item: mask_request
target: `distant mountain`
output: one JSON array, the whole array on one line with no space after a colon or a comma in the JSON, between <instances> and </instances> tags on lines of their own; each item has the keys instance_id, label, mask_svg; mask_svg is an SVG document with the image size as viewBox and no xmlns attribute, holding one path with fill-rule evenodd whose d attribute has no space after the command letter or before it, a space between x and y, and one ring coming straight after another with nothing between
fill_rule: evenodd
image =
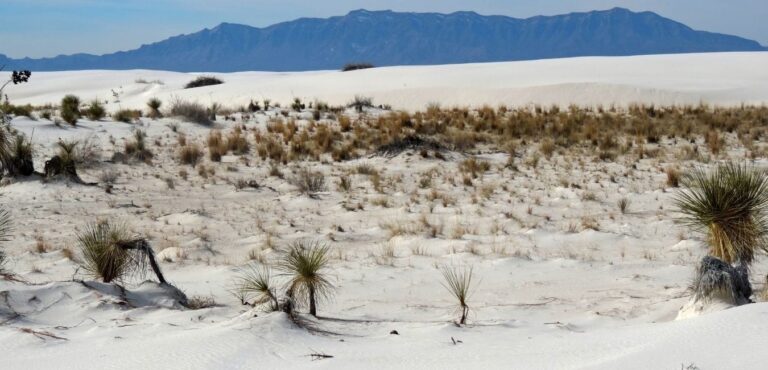
<instances>
[{"instance_id":1,"label":"distant mountain","mask_svg":"<svg viewBox=\"0 0 768 370\"><path fill-rule=\"evenodd\" d=\"M649 12L634 12L620 7L609 10L519 19L502 16L483 16L473 12L459 12L448 14L356 10L346 15L324 19L304 18L263 28L227 23L192 34L177 36L133 50L99 56L83 54L40 59L10 59L0 54L0 65L37 71L99 69L151 69L187 72L225 72L255 70L290 71L337 69L349 62L369 62L379 66L441 64L522 60L583 56L616 56L650 54L768 50L757 42L734 36L693 30L685 25Z\"/></svg>"}]
</instances>

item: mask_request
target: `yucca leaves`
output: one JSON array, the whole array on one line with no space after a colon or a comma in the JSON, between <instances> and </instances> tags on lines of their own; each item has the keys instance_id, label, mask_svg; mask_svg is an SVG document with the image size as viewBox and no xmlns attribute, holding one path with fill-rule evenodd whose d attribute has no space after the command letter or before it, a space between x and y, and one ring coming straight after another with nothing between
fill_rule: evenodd
<instances>
[{"instance_id":1,"label":"yucca leaves","mask_svg":"<svg viewBox=\"0 0 768 370\"><path fill-rule=\"evenodd\" d=\"M465 324L470 310L468 302L470 296L474 288L473 283L473 267L468 267L462 268L443 265L440 270L444 280L442 285L456 298L461 314L459 324Z\"/></svg>"},{"instance_id":2,"label":"yucca leaves","mask_svg":"<svg viewBox=\"0 0 768 370\"><path fill-rule=\"evenodd\" d=\"M242 297L245 302L249 301L253 298L252 306L269 304L269 310L274 311L278 310L279 305L272 277L272 273L269 267L256 264L252 264L247 268L243 269L240 274L236 279L236 292Z\"/></svg>"},{"instance_id":3,"label":"yucca leaves","mask_svg":"<svg viewBox=\"0 0 768 370\"><path fill-rule=\"evenodd\" d=\"M83 257L84 269L91 274L107 283L114 281L120 281L130 273L137 271L145 267L140 260L135 258L132 252L120 247L119 244L133 239L125 225L111 223L107 221L103 221L87 225L84 231L78 234L78 243Z\"/></svg>"},{"instance_id":4,"label":"yucca leaves","mask_svg":"<svg viewBox=\"0 0 768 370\"><path fill-rule=\"evenodd\" d=\"M300 241L292 244L278 264L281 275L288 277L287 287L288 297L297 303L308 302L311 315L316 316L317 301L328 299L333 295L334 287L327 275L326 271L330 262L329 247L318 242L308 242Z\"/></svg>"},{"instance_id":5,"label":"yucca leaves","mask_svg":"<svg viewBox=\"0 0 768 370\"><path fill-rule=\"evenodd\" d=\"M10 236L11 228L11 217L8 211L1 207L0 208L0 242L8 241ZM3 266L6 260L6 256L4 250L0 247L0 272L4 271L3 270Z\"/></svg>"},{"instance_id":6,"label":"yucca leaves","mask_svg":"<svg viewBox=\"0 0 768 370\"><path fill-rule=\"evenodd\" d=\"M732 264L738 262L749 264L753 261L755 252L760 249L766 250L766 233L768 229L768 222L766 218L766 210L768 206L768 178L765 171L739 164L727 163L718 166L709 172L700 168L692 171L682 177L682 188L675 197L675 204L684 215L683 221L694 229L706 233L712 256Z\"/></svg>"}]
</instances>

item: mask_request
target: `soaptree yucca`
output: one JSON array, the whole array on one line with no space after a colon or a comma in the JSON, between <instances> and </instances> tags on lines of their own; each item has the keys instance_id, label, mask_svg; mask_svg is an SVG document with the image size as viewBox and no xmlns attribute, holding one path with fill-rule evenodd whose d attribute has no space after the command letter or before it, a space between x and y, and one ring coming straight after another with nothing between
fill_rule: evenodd
<instances>
[{"instance_id":1,"label":"soaptree yucca","mask_svg":"<svg viewBox=\"0 0 768 370\"><path fill-rule=\"evenodd\" d=\"M292 244L279 262L277 267L282 271L281 275L288 277L287 288L287 297L297 304L308 303L311 316L317 316L317 301L330 298L333 294L334 286L326 273L330 262L329 247L319 242L298 241Z\"/></svg>"},{"instance_id":2,"label":"soaptree yucca","mask_svg":"<svg viewBox=\"0 0 768 370\"><path fill-rule=\"evenodd\" d=\"M6 261L6 256L1 243L9 240L11 228L11 221L10 214L4 208L0 207L0 272L3 272L3 268Z\"/></svg>"},{"instance_id":3,"label":"soaptree yucca","mask_svg":"<svg viewBox=\"0 0 768 370\"><path fill-rule=\"evenodd\" d=\"M766 220L766 210L768 206L768 178L765 171L744 165L729 163L718 166L710 171L695 169L681 178L682 187L675 198L675 204L684 215L684 222L696 230L700 230L706 234L711 255L729 264L737 263L747 265L753 261L755 253L760 249L766 250L766 234L768 227Z\"/></svg>"},{"instance_id":4,"label":"soaptree yucca","mask_svg":"<svg viewBox=\"0 0 768 370\"><path fill-rule=\"evenodd\" d=\"M461 268L446 265L439 267L444 280L443 285L454 297L458 302L458 309L461 313L459 324L464 325L468 317L470 310L468 303L469 298L475 286L473 284L473 271L472 267Z\"/></svg>"},{"instance_id":5,"label":"soaptree yucca","mask_svg":"<svg viewBox=\"0 0 768 370\"><path fill-rule=\"evenodd\" d=\"M242 300L244 304L249 304L253 306L267 306L269 311L275 311L279 309L279 304L271 270L269 266L256 264L252 264L242 270L236 280L236 286L234 291Z\"/></svg>"},{"instance_id":6,"label":"soaptree yucca","mask_svg":"<svg viewBox=\"0 0 768 370\"><path fill-rule=\"evenodd\" d=\"M124 224L118 224L107 221L100 221L86 226L83 232L78 234L78 243L83 257L84 269L92 275L108 283L114 281L120 281L133 271L137 266L130 251L120 247L122 243L132 240L133 236Z\"/></svg>"}]
</instances>

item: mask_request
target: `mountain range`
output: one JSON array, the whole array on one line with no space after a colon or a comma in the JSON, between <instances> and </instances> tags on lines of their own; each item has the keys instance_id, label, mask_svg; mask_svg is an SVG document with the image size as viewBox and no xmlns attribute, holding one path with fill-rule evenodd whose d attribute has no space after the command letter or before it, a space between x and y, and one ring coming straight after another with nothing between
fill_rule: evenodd
<instances>
[{"instance_id":1,"label":"mountain range","mask_svg":"<svg viewBox=\"0 0 768 370\"><path fill-rule=\"evenodd\" d=\"M37 59L11 59L0 53L0 65L6 65L6 69L29 69L35 71L102 69L116 70L147 69L187 72L282 71L337 69L350 62L368 62L377 66L445 64L523 60L586 56L619 56L653 54L768 50L755 41L735 36L694 30L683 24L650 12L634 12L620 7L608 10L521 19L504 16L486 16L471 12L459 12L448 14L355 10L346 15L322 19L303 18L262 28L226 23L191 34L176 36L132 50L102 55L79 54Z\"/></svg>"}]
</instances>

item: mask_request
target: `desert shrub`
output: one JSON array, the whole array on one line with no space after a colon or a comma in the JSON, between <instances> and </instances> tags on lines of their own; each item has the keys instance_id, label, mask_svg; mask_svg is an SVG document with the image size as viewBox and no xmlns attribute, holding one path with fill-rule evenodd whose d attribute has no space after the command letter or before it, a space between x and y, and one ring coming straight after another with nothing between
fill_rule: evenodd
<instances>
[{"instance_id":1,"label":"desert shrub","mask_svg":"<svg viewBox=\"0 0 768 370\"><path fill-rule=\"evenodd\" d=\"M139 119L142 115L141 111L137 110L126 109L122 109L112 114L112 118L116 121L127 123L131 123Z\"/></svg>"},{"instance_id":2,"label":"desert shrub","mask_svg":"<svg viewBox=\"0 0 768 370\"><path fill-rule=\"evenodd\" d=\"M33 155L33 146L31 141L26 138L23 134L19 133L13 136L9 133L0 127L0 176L3 170L7 171L9 175L13 176L18 175L29 176L34 172ZM8 137L3 138L4 134Z\"/></svg>"},{"instance_id":3,"label":"desert shrub","mask_svg":"<svg viewBox=\"0 0 768 370\"><path fill-rule=\"evenodd\" d=\"M291 106L291 107L294 111L299 112L306 108L306 105L303 103L302 102L300 98L294 98L294 100Z\"/></svg>"},{"instance_id":4,"label":"desert shrub","mask_svg":"<svg viewBox=\"0 0 768 370\"><path fill-rule=\"evenodd\" d=\"M193 310L197 310L202 309L214 307L216 306L215 298L212 296L207 296L195 295L188 299L186 307Z\"/></svg>"},{"instance_id":5,"label":"desert shrub","mask_svg":"<svg viewBox=\"0 0 768 370\"><path fill-rule=\"evenodd\" d=\"M180 99L176 99L171 102L170 109L170 115L181 117L190 122L206 125L210 125L213 123L210 119L209 113L205 107L198 103L194 102L190 102Z\"/></svg>"},{"instance_id":6,"label":"desert shrub","mask_svg":"<svg viewBox=\"0 0 768 370\"><path fill-rule=\"evenodd\" d=\"M125 153L128 158L136 160L147 163L153 158L153 153L147 148L146 143L146 133L143 131L138 129L134 131L133 138L131 141L127 141L125 145Z\"/></svg>"},{"instance_id":7,"label":"desert shrub","mask_svg":"<svg viewBox=\"0 0 768 370\"><path fill-rule=\"evenodd\" d=\"M457 301L459 310L461 314L458 324L465 325L470 311L468 301L474 288L473 283L473 268L467 267L462 269L455 267L444 265L440 269L443 279L443 285Z\"/></svg>"},{"instance_id":8,"label":"desert shrub","mask_svg":"<svg viewBox=\"0 0 768 370\"><path fill-rule=\"evenodd\" d=\"M89 104L85 112L86 116L92 121L96 121L100 120L105 117L106 111L102 104L97 100L92 100Z\"/></svg>"},{"instance_id":9,"label":"desert shrub","mask_svg":"<svg viewBox=\"0 0 768 370\"><path fill-rule=\"evenodd\" d=\"M490 163L486 161L480 160L473 158L469 158L469 159L462 161L459 166L459 172L470 175L474 178L478 178L479 175L484 173L490 170Z\"/></svg>"},{"instance_id":10,"label":"desert shrub","mask_svg":"<svg viewBox=\"0 0 768 370\"><path fill-rule=\"evenodd\" d=\"M227 137L227 149L235 154L241 155L246 154L250 151L250 145L248 141L244 135L242 135L242 130L238 127L233 130Z\"/></svg>"},{"instance_id":11,"label":"desert shrub","mask_svg":"<svg viewBox=\"0 0 768 370\"><path fill-rule=\"evenodd\" d=\"M179 150L179 160L182 164L186 164L190 165L194 167L198 164L203 155L202 151L199 146L195 143L188 143Z\"/></svg>"},{"instance_id":12,"label":"desert shrub","mask_svg":"<svg viewBox=\"0 0 768 370\"><path fill-rule=\"evenodd\" d=\"M305 169L301 169L295 177L290 181L293 185L298 187L301 193L313 196L320 192L325 191L326 189L325 175L320 172L312 171Z\"/></svg>"},{"instance_id":13,"label":"desert shrub","mask_svg":"<svg viewBox=\"0 0 768 370\"><path fill-rule=\"evenodd\" d=\"M223 84L223 81L213 76L199 76L192 81L191 81L185 85L185 89L195 88L199 87L216 85Z\"/></svg>"},{"instance_id":14,"label":"desert shrub","mask_svg":"<svg viewBox=\"0 0 768 370\"><path fill-rule=\"evenodd\" d=\"M90 274L106 283L123 280L129 274L139 268L134 262L132 254L127 250L119 246L120 243L128 242L134 238L124 224L117 224L106 221L101 221L86 226L84 230L77 235L79 249L82 254L83 268Z\"/></svg>"},{"instance_id":15,"label":"desert shrub","mask_svg":"<svg viewBox=\"0 0 768 370\"><path fill-rule=\"evenodd\" d=\"M368 63L362 62L364 63L349 63L343 66L342 71L343 72L374 68L374 64Z\"/></svg>"},{"instance_id":16,"label":"desert shrub","mask_svg":"<svg viewBox=\"0 0 768 370\"><path fill-rule=\"evenodd\" d=\"M373 107L372 98L358 95L347 105L351 108L354 108L358 113L362 113L365 108Z\"/></svg>"},{"instance_id":17,"label":"desert shrub","mask_svg":"<svg viewBox=\"0 0 768 370\"><path fill-rule=\"evenodd\" d=\"M696 169L684 175L681 182L683 186L675 198L675 203L684 216L685 223L693 228L706 233L711 255L727 263L732 264L737 262L748 265L752 262L757 249L766 250L766 232L768 228L766 221L766 210L768 206L768 178L765 171L733 163L725 163L708 172L702 169Z\"/></svg>"},{"instance_id":18,"label":"desert shrub","mask_svg":"<svg viewBox=\"0 0 768 370\"><path fill-rule=\"evenodd\" d=\"M268 311L275 311L279 309L279 302L276 289L271 270L268 266L259 265L254 263L250 265L239 273L235 280L235 286L233 293L240 298L242 303L250 305L254 307L261 306L266 306Z\"/></svg>"},{"instance_id":19,"label":"desert shrub","mask_svg":"<svg viewBox=\"0 0 768 370\"><path fill-rule=\"evenodd\" d=\"M73 95L66 95L61 102L61 118L66 122L74 126L77 122L81 115L79 108L80 104L80 101L78 97Z\"/></svg>"},{"instance_id":20,"label":"desert shrub","mask_svg":"<svg viewBox=\"0 0 768 370\"><path fill-rule=\"evenodd\" d=\"M677 168L673 167L668 167L666 170L666 174L667 178L666 183L668 187L679 187L681 174L680 173L680 172Z\"/></svg>"},{"instance_id":21,"label":"desert shrub","mask_svg":"<svg viewBox=\"0 0 768 370\"><path fill-rule=\"evenodd\" d=\"M162 105L162 101L157 98L152 98L147 101L147 106L149 109L149 114L148 116L153 119L161 118L162 116L160 109Z\"/></svg>"},{"instance_id":22,"label":"desert shrub","mask_svg":"<svg viewBox=\"0 0 768 370\"><path fill-rule=\"evenodd\" d=\"M330 262L329 247L319 242L297 241L292 244L279 261L278 267L281 271L281 275L288 278L287 287L287 295L296 305L307 303L311 315L317 316L317 303L332 296L335 288L329 279L327 272Z\"/></svg>"},{"instance_id":23,"label":"desert shrub","mask_svg":"<svg viewBox=\"0 0 768 370\"><path fill-rule=\"evenodd\" d=\"M617 204L622 214L626 214L629 210L629 208L630 202L628 198L623 197L618 200Z\"/></svg>"}]
</instances>

